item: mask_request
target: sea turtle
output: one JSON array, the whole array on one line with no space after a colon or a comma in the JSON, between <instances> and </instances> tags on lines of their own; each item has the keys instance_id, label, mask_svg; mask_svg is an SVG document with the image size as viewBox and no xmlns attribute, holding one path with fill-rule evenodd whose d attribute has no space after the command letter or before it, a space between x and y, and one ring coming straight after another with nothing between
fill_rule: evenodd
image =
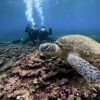
<instances>
[{"instance_id":1,"label":"sea turtle","mask_svg":"<svg viewBox=\"0 0 100 100\"><path fill-rule=\"evenodd\" d=\"M84 59L87 57L87 59L91 57L93 58L95 56L100 56L100 44L94 40L88 37L81 35L66 35L68 36L64 36L56 40L55 43L44 43L39 46L40 53L41 51L44 55L49 56L57 56L63 58L65 61L66 59L68 63L80 74L88 81L91 82L99 83L100 81L100 73L99 69L90 64L87 60Z\"/></svg>"}]
</instances>

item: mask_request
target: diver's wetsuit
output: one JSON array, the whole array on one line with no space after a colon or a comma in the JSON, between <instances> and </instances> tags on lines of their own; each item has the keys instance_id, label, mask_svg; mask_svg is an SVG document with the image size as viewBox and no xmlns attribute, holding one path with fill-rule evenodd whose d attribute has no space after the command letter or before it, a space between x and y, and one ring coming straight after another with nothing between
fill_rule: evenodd
<instances>
[{"instance_id":1,"label":"diver's wetsuit","mask_svg":"<svg viewBox=\"0 0 100 100\"><path fill-rule=\"evenodd\" d=\"M49 41L53 39L50 39L49 35L53 34L52 33L50 30L49 32L45 30L46 31L40 31L39 34L39 40L42 41Z\"/></svg>"},{"instance_id":2,"label":"diver's wetsuit","mask_svg":"<svg viewBox=\"0 0 100 100\"><path fill-rule=\"evenodd\" d=\"M31 29L30 36L29 36L31 41L32 41L34 44L36 40L37 40L39 32L37 31L39 30L35 30Z\"/></svg>"},{"instance_id":3,"label":"diver's wetsuit","mask_svg":"<svg viewBox=\"0 0 100 100\"><path fill-rule=\"evenodd\" d=\"M37 40L39 33L39 31L37 30L35 30L29 27L27 27L25 31L26 32L28 33L28 37L25 41L26 44L27 42L31 41L35 44L36 39Z\"/></svg>"},{"instance_id":4,"label":"diver's wetsuit","mask_svg":"<svg viewBox=\"0 0 100 100\"><path fill-rule=\"evenodd\" d=\"M47 40L48 40L48 32L46 31L42 32L41 30L39 33L39 39L40 41Z\"/></svg>"}]
</instances>

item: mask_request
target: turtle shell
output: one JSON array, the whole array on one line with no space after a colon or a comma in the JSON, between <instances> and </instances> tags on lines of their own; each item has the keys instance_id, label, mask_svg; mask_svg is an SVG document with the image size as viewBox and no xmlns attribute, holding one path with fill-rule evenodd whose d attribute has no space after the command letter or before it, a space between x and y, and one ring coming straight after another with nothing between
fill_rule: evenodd
<instances>
[{"instance_id":1,"label":"turtle shell","mask_svg":"<svg viewBox=\"0 0 100 100\"><path fill-rule=\"evenodd\" d=\"M88 37L80 35L68 35L63 37L62 37L57 40L56 41L55 43L61 47L59 48L61 48L63 53L65 54L65 51L68 55L69 52L74 52L78 53L82 55L88 56L93 55L100 55L100 44L96 41Z\"/></svg>"}]
</instances>

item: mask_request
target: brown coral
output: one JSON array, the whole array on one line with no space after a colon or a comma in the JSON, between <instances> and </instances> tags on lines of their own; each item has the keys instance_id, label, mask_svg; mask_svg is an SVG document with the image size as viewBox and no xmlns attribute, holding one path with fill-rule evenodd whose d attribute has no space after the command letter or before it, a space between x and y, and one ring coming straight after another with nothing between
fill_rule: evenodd
<instances>
[{"instance_id":1,"label":"brown coral","mask_svg":"<svg viewBox=\"0 0 100 100\"><path fill-rule=\"evenodd\" d=\"M62 61L60 58L56 58L54 57L50 59L46 59L45 56L44 56L37 51L33 52L35 53L31 53L21 59L16 62L9 68L4 69L1 75L0 76L0 100L13 100L11 99L18 100L70 100L70 98L75 98L78 100L79 100L82 98L90 98L88 97L95 98L100 98L99 94L100 92L99 88L95 88L95 91L91 91L91 89L89 89L87 84L84 79L71 68L67 63ZM100 64L100 62L94 63L95 64L99 66ZM85 92L88 91L87 93ZM93 63L92 61L91 63ZM94 95L95 94L97 95Z\"/></svg>"}]
</instances>

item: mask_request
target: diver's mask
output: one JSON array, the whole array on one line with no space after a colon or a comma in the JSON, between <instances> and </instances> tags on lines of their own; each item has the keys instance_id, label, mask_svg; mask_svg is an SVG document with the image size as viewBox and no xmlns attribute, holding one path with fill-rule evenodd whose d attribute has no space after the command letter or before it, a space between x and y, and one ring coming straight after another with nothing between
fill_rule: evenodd
<instances>
[{"instance_id":1,"label":"diver's mask","mask_svg":"<svg viewBox=\"0 0 100 100\"><path fill-rule=\"evenodd\" d=\"M33 30L38 30L37 26L35 25L33 26L32 27Z\"/></svg>"},{"instance_id":2,"label":"diver's mask","mask_svg":"<svg viewBox=\"0 0 100 100\"><path fill-rule=\"evenodd\" d=\"M46 30L45 27L42 27L40 30L43 32Z\"/></svg>"}]
</instances>

